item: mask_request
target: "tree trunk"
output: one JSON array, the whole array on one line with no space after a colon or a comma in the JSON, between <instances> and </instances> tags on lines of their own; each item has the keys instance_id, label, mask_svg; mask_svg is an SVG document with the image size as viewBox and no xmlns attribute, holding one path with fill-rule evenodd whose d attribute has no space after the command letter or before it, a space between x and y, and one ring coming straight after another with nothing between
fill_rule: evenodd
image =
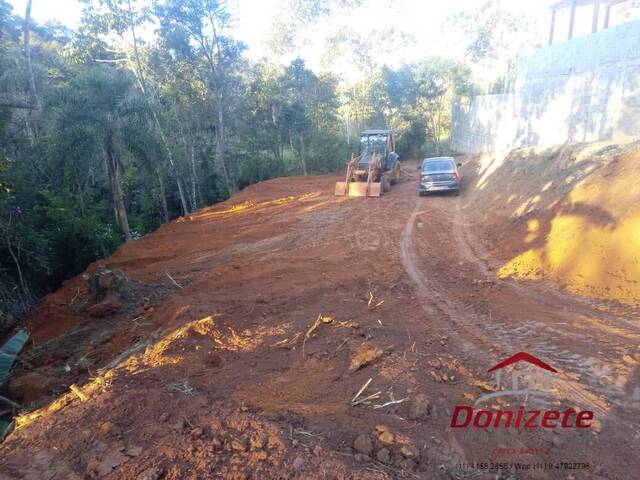
<instances>
[{"instance_id":1,"label":"tree trunk","mask_svg":"<svg viewBox=\"0 0 640 480\"><path fill-rule=\"evenodd\" d=\"M303 133L300 133L300 138L299 136L300 144L300 158L304 176L308 176L307 166L306 165L305 150L305 146L304 137Z\"/></svg>"},{"instance_id":2,"label":"tree trunk","mask_svg":"<svg viewBox=\"0 0 640 480\"><path fill-rule=\"evenodd\" d=\"M30 28L31 14L32 0L28 0L26 8L23 31L23 35L25 54L29 79L29 87L30 93L35 103L36 109L40 110L41 106L40 99L37 93L34 74L32 66L30 42Z\"/></svg>"},{"instance_id":3,"label":"tree trunk","mask_svg":"<svg viewBox=\"0 0 640 480\"><path fill-rule=\"evenodd\" d=\"M77 187L78 189L78 193L82 217L86 217L86 211L84 199L84 195L83 193L81 184L79 180L76 180Z\"/></svg>"},{"instance_id":4,"label":"tree trunk","mask_svg":"<svg viewBox=\"0 0 640 480\"><path fill-rule=\"evenodd\" d=\"M155 107L152 102L148 97L144 90L142 90L148 105L149 105L156 128L159 134L164 148L168 158L172 173L174 174L183 211L183 215L187 215L189 211L181 180L177 171L175 163L173 159L173 155L170 148L156 112Z\"/></svg>"},{"instance_id":5,"label":"tree trunk","mask_svg":"<svg viewBox=\"0 0 640 480\"><path fill-rule=\"evenodd\" d=\"M17 271L21 289L26 297L30 297L30 293L23 275L19 260L13 250L9 236L7 236L6 241L7 248L13 260L16 267L16 271Z\"/></svg>"},{"instance_id":6,"label":"tree trunk","mask_svg":"<svg viewBox=\"0 0 640 480\"><path fill-rule=\"evenodd\" d=\"M284 154L283 156L284 148L282 136L282 132L278 128L277 138L275 146L275 150L274 152L276 156L277 159L282 163L284 159Z\"/></svg>"},{"instance_id":7,"label":"tree trunk","mask_svg":"<svg viewBox=\"0 0 640 480\"><path fill-rule=\"evenodd\" d=\"M226 147L224 110L223 97L223 89L225 82L225 78L224 71L220 64L223 58L220 38L215 23L210 16L213 36L213 43L210 50L205 51L205 56L210 68L211 78L215 83L217 115L218 125L216 131L216 155L217 161L222 172L224 181L228 191L229 195L237 191L237 187L231 179L226 161ZM218 62L215 61L214 57L213 48L217 53ZM205 42L201 40L203 47Z\"/></svg>"},{"instance_id":8,"label":"tree trunk","mask_svg":"<svg viewBox=\"0 0 640 480\"><path fill-rule=\"evenodd\" d=\"M158 117L154 104L148 92L138 46L138 40L135 27L135 22L133 16L131 1L128 0L128 6L129 26L132 35L135 64L134 74L138 81L140 88L151 111L157 129L164 147L172 170L174 174L184 215L188 215L189 211L185 197L182 183L176 169L172 153Z\"/></svg>"},{"instance_id":9,"label":"tree trunk","mask_svg":"<svg viewBox=\"0 0 640 480\"><path fill-rule=\"evenodd\" d=\"M108 167L112 185L112 191L115 207L117 211L119 221L127 242L133 239L132 237L128 221L128 218L124 201L124 194L122 188L120 174L120 167L117 160L112 136L109 134L105 147L107 158Z\"/></svg>"},{"instance_id":10,"label":"tree trunk","mask_svg":"<svg viewBox=\"0 0 640 480\"><path fill-rule=\"evenodd\" d=\"M122 188L119 168L116 166L114 174L114 192L116 207L118 211L118 215L120 219L121 226L125 235L126 242L132 240L132 237L128 221L128 218L124 201L124 194Z\"/></svg>"},{"instance_id":11,"label":"tree trunk","mask_svg":"<svg viewBox=\"0 0 640 480\"><path fill-rule=\"evenodd\" d=\"M348 146L351 147L351 133L350 116L348 112L345 116L346 136L346 141Z\"/></svg>"},{"instance_id":12,"label":"tree trunk","mask_svg":"<svg viewBox=\"0 0 640 480\"><path fill-rule=\"evenodd\" d=\"M156 169L156 172L159 184L160 192L161 205L162 209L163 220L164 224L169 222L169 215L168 211L166 195L163 178L161 173L159 169Z\"/></svg>"},{"instance_id":13,"label":"tree trunk","mask_svg":"<svg viewBox=\"0 0 640 480\"><path fill-rule=\"evenodd\" d=\"M218 128L216 130L216 156L218 164L222 172L224 181L229 194L230 195L236 191L236 187L231 181L225 159L225 125L222 98L222 94L218 88L217 98L216 102L217 106Z\"/></svg>"},{"instance_id":14,"label":"tree trunk","mask_svg":"<svg viewBox=\"0 0 640 480\"><path fill-rule=\"evenodd\" d=\"M201 199L199 183L199 179L196 166L195 157L195 147L192 140L191 142L190 149L190 160L192 179L192 210L196 210L199 206Z\"/></svg>"},{"instance_id":15,"label":"tree trunk","mask_svg":"<svg viewBox=\"0 0 640 480\"><path fill-rule=\"evenodd\" d=\"M442 135L442 118L441 120L442 114L442 109L440 105L438 105L437 110L437 115L436 120L437 124L436 137L436 143L439 155L441 152L442 154L442 147L441 143Z\"/></svg>"},{"instance_id":16,"label":"tree trunk","mask_svg":"<svg viewBox=\"0 0 640 480\"><path fill-rule=\"evenodd\" d=\"M188 143L184 133L184 129L181 120L177 120L180 135L183 144L185 156L189 156L188 163L190 167L191 184L190 199L192 212L198 208L198 181L197 172L195 166L195 156L193 139Z\"/></svg>"},{"instance_id":17,"label":"tree trunk","mask_svg":"<svg viewBox=\"0 0 640 480\"><path fill-rule=\"evenodd\" d=\"M280 106L274 103L271 106L271 114L272 124L277 130L277 136L275 153L277 158L281 163L283 160L283 154L284 148L282 140L282 133L281 129L279 125L280 111Z\"/></svg>"},{"instance_id":18,"label":"tree trunk","mask_svg":"<svg viewBox=\"0 0 640 480\"><path fill-rule=\"evenodd\" d=\"M187 215L189 211L182 183L174 161L172 152L171 151L167 140L162 129L159 119L154 109L154 107L148 100L156 126L168 158L171 170L175 178L181 204L183 215Z\"/></svg>"},{"instance_id":19,"label":"tree trunk","mask_svg":"<svg viewBox=\"0 0 640 480\"><path fill-rule=\"evenodd\" d=\"M25 127L26 135L29 141L30 146L34 147L35 143L35 137L36 135L30 121L30 115L31 114L27 113L24 115Z\"/></svg>"}]
</instances>

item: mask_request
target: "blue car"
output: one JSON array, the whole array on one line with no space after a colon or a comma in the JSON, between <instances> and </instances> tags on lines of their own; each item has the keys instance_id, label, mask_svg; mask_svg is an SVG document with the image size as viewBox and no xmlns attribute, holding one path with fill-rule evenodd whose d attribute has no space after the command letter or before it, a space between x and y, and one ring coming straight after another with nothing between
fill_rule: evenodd
<instances>
[{"instance_id":1,"label":"blue car","mask_svg":"<svg viewBox=\"0 0 640 480\"><path fill-rule=\"evenodd\" d=\"M419 195L422 196L430 192L443 191L452 191L455 195L459 195L461 180L461 175L458 169L461 164L456 162L453 157L436 157L424 159L418 168L420 172L419 181Z\"/></svg>"}]
</instances>

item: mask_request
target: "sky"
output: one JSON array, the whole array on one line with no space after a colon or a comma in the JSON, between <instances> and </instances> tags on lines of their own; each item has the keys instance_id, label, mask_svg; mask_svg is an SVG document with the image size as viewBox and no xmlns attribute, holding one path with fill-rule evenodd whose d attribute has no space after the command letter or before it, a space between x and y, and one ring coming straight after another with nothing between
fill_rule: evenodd
<instances>
[{"instance_id":1,"label":"sky","mask_svg":"<svg viewBox=\"0 0 640 480\"><path fill-rule=\"evenodd\" d=\"M426 55L439 55L459 60L464 57L464 43L460 38L460 33L447 26L446 20L452 15L461 11L472 11L487 0L366 0L363 5L354 9L338 9L331 15L308 29L304 34L305 40L296 52L276 59L286 62L300 55L312 69L319 70L323 55L327 56L325 40L328 35L349 28L361 33L373 28L393 27L414 39L393 52L389 64L421 61ZM274 18L282 12L282 0L229 0L230 10L233 16L233 36L248 45L246 55L252 60L272 55L264 40L270 29ZM33 0L32 16L39 24L54 20L73 28L79 25L83 5L77 0ZM550 20L549 4L557 0L508 0L502 3L510 8L526 11L531 21L536 21L542 38L547 38ZM591 20L590 6L579 9L576 21L576 36L590 32ZM568 27L568 11L560 13L556 20L557 29L556 38L560 40L566 38ZM14 6L14 12L23 15L27 0L5 0ZM346 70L350 67L343 64L335 64L332 68Z\"/></svg>"}]
</instances>

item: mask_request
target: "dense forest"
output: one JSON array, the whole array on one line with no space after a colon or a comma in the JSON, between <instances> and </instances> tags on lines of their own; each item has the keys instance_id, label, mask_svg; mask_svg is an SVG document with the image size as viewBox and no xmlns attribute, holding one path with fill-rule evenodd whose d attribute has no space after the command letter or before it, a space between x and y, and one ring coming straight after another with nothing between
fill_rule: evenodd
<instances>
[{"instance_id":1,"label":"dense forest","mask_svg":"<svg viewBox=\"0 0 640 480\"><path fill-rule=\"evenodd\" d=\"M400 158L447 151L452 102L465 102L474 92L469 66L445 58L428 56L421 62L390 67L372 62L367 68L366 44L357 44L366 73L359 82L348 82L330 73L315 73L299 58L287 64L247 59L244 45L231 35L233 18L225 3L211 0L168 0L150 3L131 0L85 0L81 26L73 31L59 24L37 25L31 18L31 1L24 12L15 12L5 0L0 0L0 331L9 327L37 300L95 260L107 256L123 242L132 241L172 219L229 197L233 192L255 182L279 176L331 172L343 168L361 128L395 128ZM492 33L497 30L494 16L475 20L468 31L472 59L492 61ZM476 28L481 21L495 22L491 29ZM497 79L497 89L506 88L505 75ZM305 2L320 7L324 2Z\"/></svg>"}]
</instances>

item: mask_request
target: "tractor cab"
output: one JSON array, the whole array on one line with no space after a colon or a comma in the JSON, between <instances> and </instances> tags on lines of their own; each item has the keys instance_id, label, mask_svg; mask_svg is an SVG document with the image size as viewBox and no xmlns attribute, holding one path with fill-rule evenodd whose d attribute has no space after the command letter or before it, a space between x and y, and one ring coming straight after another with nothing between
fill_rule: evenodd
<instances>
[{"instance_id":1,"label":"tractor cab","mask_svg":"<svg viewBox=\"0 0 640 480\"><path fill-rule=\"evenodd\" d=\"M390 153L395 152L395 139L392 130L364 130L360 136L360 159L358 162L358 169L366 169L374 154L379 154L382 158L382 166L385 171L393 166L389 165Z\"/></svg>"}]
</instances>

